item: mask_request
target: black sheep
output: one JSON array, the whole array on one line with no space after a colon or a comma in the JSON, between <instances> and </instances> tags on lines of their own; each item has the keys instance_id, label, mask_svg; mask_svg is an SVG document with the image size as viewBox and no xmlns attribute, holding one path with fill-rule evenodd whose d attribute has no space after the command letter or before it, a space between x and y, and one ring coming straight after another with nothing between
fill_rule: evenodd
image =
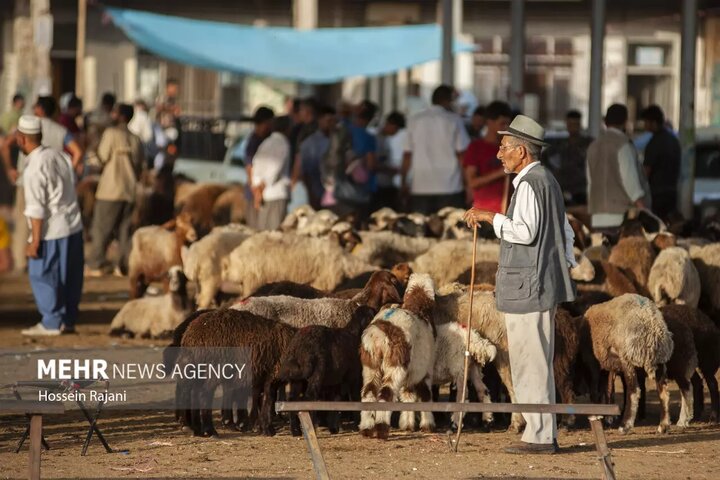
<instances>
[{"instance_id":1,"label":"black sheep","mask_svg":"<svg viewBox=\"0 0 720 480\"><path fill-rule=\"evenodd\" d=\"M290 400L297 400L301 395L307 400L318 400L322 399L333 400L340 398L344 390L353 401L358 401L361 384L361 375L362 369L358 351L362 332L375 316L375 309L362 305L355 310L349 323L344 328L333 328L317 325L309 326L299 329L282 357L280 371L278 375L280 380L291 384ZM293 415L291 419L291 432L298 437L301 433L297 417ZM337 415L333 415L328 425L331 433L338 433Z\"/></svg>"}]
</instances>

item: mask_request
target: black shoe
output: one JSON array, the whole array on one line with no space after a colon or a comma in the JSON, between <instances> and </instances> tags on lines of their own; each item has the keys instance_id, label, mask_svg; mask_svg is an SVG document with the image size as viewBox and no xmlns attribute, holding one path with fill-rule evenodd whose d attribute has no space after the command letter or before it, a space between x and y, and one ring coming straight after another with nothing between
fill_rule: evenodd
<instances>
[{"instance_id":1,"label":"black shoe","mask_svg":"<svg viewBox=\"0 0 720 480\"><path fill-rule=\"evenodd\" d=\"M515 454L553 454L558 453L559 449L556 439L552 441L554 442L550 444L541 444L522 442L518 442L504 449L504 453Z\"/></svg>"},{"instance_id":2,"label":"black shoe","mask_svg":"<svg viewBox=\"0 0 720 480\"><path fill-rule=\"evenodd\" d=\"M75 334L77 333L75 327L68 327L64 325L61 325L60 330L62 335L69 334Z\"/></svg>"}]
</instances>

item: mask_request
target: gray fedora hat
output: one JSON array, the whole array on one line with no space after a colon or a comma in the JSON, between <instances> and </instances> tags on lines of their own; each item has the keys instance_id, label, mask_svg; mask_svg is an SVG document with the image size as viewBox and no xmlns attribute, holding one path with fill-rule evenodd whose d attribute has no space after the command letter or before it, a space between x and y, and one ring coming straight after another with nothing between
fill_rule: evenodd
<instances>
[{"instance_id":1,"label":"gray fedora hat","mask_svg":"<svg viewBox=\"0 0 720 480\"><path fill-rule=\"evenodd\" d=\"M506 131L499 131L498 133L502 135L508 135L520 138L536 145L543 146L548 146L549 144L544 141L544 128L531 118L524 115L517 115L513 120Z\"/></svg>"}]
</instances>

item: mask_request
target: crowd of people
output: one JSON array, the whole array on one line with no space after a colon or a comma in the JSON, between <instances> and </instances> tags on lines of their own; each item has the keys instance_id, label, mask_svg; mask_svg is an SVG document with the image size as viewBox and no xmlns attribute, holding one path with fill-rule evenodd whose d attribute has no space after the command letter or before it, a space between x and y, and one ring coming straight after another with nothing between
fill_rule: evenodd
<instances>
[{"instance_id":1,"label":"crowd of people","mask_svg":"<svg viewBox=\"0 0 720 480\"><path fill-rule=\"evenodd\" d=\"M465 119L456 111L457 91L444 84L435 89L428 105L417 95L408 98L409 117L396 110L381 116L378 106L367 99L354 106L341 102L336 109L310 98L292 100L281 116L265 105L254 111L252 132L244 139L242 156L247 174L245 222L259 230L276 230L285 216L294 186L303 183L313 209L329 209L342 216L353 212L361 218L382 207L431 214L445 207L469 207L505 214L515 190L499 158L500 145L518 114L503 100L478 107ZM84 175L99 176L83 275L97 276L113 272L123 274L120 268L129 252L136 187L143 171L171 167L181 138L178 82L169 80L164 94L151 110L143 100L131 105L116 102L114 95L105 93L97 109L84 113L82 100L71 93L61 96L59 105L52 96L39 96L26 116L25 98L16 94L8 111L0 117L2 171L16 192L4 191L0 203L14 206L0 215L0 271L33 269L29 248L38 238L44 241L73 238L76 232L75 206L61 204L76 197L63 194L65 188L72 189ZM641 113L649 139L640 156L627 133L628 109L616 103L608 109L604 119L607 127L596 140L582 133L580 112L571 110L567 115L567 136L545 147L541 159L558 180L566 206L587 205L593 228L612 234L629 207L650 207L662 218L675 211L681 149L659 106L651 106ZM106 258L106 249L115 238L119 244L120 260L112 266ZM43 161L56 166L39 169L33 163ZM66 161L72 175L59 166ZM35 218L44 222L36 232Z\"/></svg>"}]
</instances>

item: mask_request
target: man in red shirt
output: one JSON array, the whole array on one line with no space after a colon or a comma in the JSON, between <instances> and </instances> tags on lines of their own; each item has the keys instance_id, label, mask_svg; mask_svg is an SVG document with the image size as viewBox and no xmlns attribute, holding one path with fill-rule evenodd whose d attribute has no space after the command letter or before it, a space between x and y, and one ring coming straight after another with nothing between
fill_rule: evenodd
<instances>
[{"instance_id":1,"label":"man in red shirt","mask_svg":"<svg viewBox=\"0 0 720 480\"><path fill-rule=\"evenodd\" d=\"M512 116L512 110L507 103L500 101L494 101L485 108L486 126L486 132L483 137L475 140L469 146L463 161L464 172L467 186L473 193L473 206L478 209L502 213L505 193L505 173L501 163L497 158L498 151L501 139L499 131L507 130Z\"/></svg>"}]
</instances>

